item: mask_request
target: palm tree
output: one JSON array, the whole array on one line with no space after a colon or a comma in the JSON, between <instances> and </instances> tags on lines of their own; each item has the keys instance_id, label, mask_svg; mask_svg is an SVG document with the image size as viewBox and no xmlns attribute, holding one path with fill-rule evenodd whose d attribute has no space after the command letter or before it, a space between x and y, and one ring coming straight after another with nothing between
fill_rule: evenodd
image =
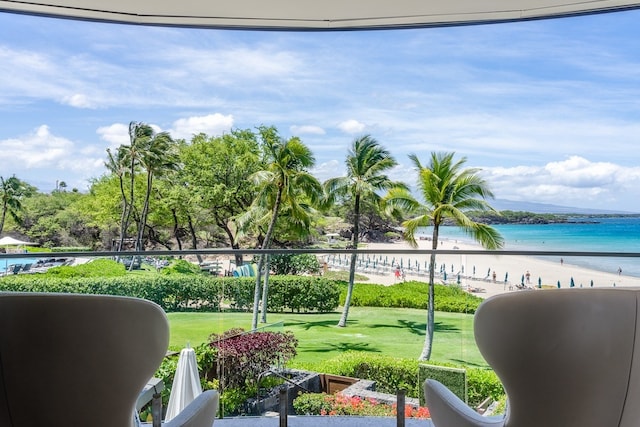
<instances>
[{"instance_id":1,"label":"palm tree","mask_svg":"<svg viewBox=\"0 0 640 427\"><path fill-rule=\"evenodd\" d=\"M401 183L391 181L384 172L393 168L397 163L387 150L380 146L378 142L368 134L354 140L346 158L347 172L346 176L329 179L324 184L327 202L332 203L337 197L353 202L354 216L352 243L353 252L351 258L348 288L341 318L337 326L345 327L347 321L354 284L357 255L355 251L358 247L360 231L360 213L361 203L368 198L377 204L381 199L380 192L394 188L406 190L406 186Z\"/></svg>"},{"instance_id":2,"label":"palm tree","mask_svg":"<svg viewBox=\"0 0 640 427\"><path fill-rule=\"evenodd\" d=\"M125 211L123 217L124 219L121 225L121 233L119 247L121 251L125 239L125 235L128 228L134 211L135 203L135 183L136 173L139 168L140 157L144 149L148 144L148 140L152 137L154 132L151 126L140 122L131 121L129 125L129 132L130 145L121 145L117 150L121 152L116 156L118 161L125 165L129 178L129 193L128 198L122 198L126 202Z\"/></svg>"},{"instance_id":3,"label":"palm tree","mask_svg":"<svg viewBox=\"0 0 640 427\"><path fill-rule=\"evenodd\" d=\"M29 194L29 189L27 185L16 177L12 176L6 179L0 176L0 198L1 210L0 219L0 233L2 233L6 219L6 215L8 212L19 225L20 221L18 214L22 209L21 199Z\"/></svg>"},{"instance_id":4,"label":"palm tree","mask_svg":"<svg viewBox=\"0 0 640 427\"><path fill-rule=\"evenodd\" d=\"M486 249L497 249L503 246L504 240L496 230L488 225L475 222L467 215L470 211L497 213L484 199L494 197L488 185L478 174L479 168L463 168L467 158L454 161L454 153L432 153L429 164L424 167L415 154L408 156L418 171L418 188L424 200L424 205L416 200L408 190L392 190L385 201L388 206L401 208L416 216L403 222L405 239L413 246L417 247L415 235L419 227L433 226L432 249L437 250L439 238L439 228L445 219L450 219L478 242ZM436 256L434 251L430 257L429 284L425 343L419 360L430 360L434 329L434 274L436 263Z\"/></svg>"},{"instance_id":5,"label":"palm tree","mask_svg":"<svg viewBox=\"0 0 640 427\"><path fill-rule=\"evenodd\" d=\"M253 174L252 179L259 189L250 211L263 213L261 223L268 217L268 226L261 245L261 249L268 249L271 241L278 216L283 205L287 206L289 215L300 222L309 224L308 213L300 203L300 193L304 194L313 203L317 202L322 191L321 184L306 170L314 165L315 159L311 151L299 138L295 137L285 140L278 136L277 131L274 127L260 127L266 161L265 168ZM257 328L258 318L258 308L260 300L261 276L265 264L266 256L262 253L259 259L255 285L252 328ZM266 311L268 286L266 282L262 294L262 304L263 322L266 322Z\"/></svg>"},{"instance_id":6,"label":"palm tree","mask_svg":"<svg viewBox=\"0 0 640 427\"><path fill-rule=\"evenodd\" d=\"M167 132L162 132L157 134L153 134L149 137L142 140L144 144L141 148L139 155L139 163L146 174L146 188L145 195L139 221L136 245L136 250L143 250L143 239L146 222L149 210L149 203L153 185L153 180L154 176L161 175L166 172L172 170L176 170L178 166L178 159L175 143Z\"/></svg>"},{"instance_id":7,"label":"palm tree","mask_svg":"<svg viewBox=\"0 0 640 427\"><path fill-rule=\"evenodd\" d=\"M108 148L107 153L108 158L104 165L110 172L118 177L121 199L121 203L122 209L120 223L120 240L116 251L121 251L124 239L126 234L125 221L129 204L125 190L124 182L124 178L127 172L128 168L127 162L124 156L125 154L125 150L120 148L116 149L115 154Z\"/></svg>"}]
</instances>

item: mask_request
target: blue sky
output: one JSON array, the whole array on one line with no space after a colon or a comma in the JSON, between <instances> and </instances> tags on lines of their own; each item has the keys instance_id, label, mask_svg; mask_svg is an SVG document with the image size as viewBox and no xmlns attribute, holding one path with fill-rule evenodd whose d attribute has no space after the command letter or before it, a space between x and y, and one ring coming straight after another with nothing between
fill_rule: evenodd
<instances>
[{"instance_id":1,"label":"blue sky","mask_svg":"<svg viewBox=\"0 0 640 427\"><path fill-rule=\"evenodd\" d=\"M330 32L253 32L132 26L94 23L0 13L0 176L14 175L48 192L59 179L84 192L91 178L103 175L106 149L128 142L127 127L130 120L149 123L182 139L201 131L215 136L232 128L253 128L262 124L277 126L282 136L299 136L314 152L317 162L314 172L320 181L344 173L343 162L352 139L368 132L389 149L400 164L391 175L410 184L416 180L407 155L415 152L425 163L431 151L453 151L468 158L467 165L482 169L497 198L571 206L640 212L640 121L640 10L620 13L541 21L432 29Z\"/></svg>"}]
</instances>

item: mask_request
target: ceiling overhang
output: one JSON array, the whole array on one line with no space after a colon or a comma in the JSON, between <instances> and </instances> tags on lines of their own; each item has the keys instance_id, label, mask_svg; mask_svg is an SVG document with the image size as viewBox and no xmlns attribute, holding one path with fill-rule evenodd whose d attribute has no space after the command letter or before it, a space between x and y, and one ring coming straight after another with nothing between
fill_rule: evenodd
<instances>
[{"instance_id":1,"label":"ceiling overhang","mask_svg":"<svg viewBox=\"0 0 640 427\"><path fill-rule=\"evenodd\" d=\"M216 28L291 30L328 30L402 28L476 24L550 18L640 8L640 1L610 0L575 1L563 0L182 0L178 1L158 0L56 0L26 1L0 0L0 11L96 21L115 22L132 24Z\"/></svg>"}]
</instances>

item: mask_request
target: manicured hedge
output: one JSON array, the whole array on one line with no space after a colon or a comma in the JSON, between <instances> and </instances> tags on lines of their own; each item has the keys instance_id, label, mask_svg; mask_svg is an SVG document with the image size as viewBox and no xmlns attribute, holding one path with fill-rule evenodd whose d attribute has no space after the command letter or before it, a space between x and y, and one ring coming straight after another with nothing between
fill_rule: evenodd
<instances>
[{"instance_id":1,"label":"manicured hedge","mask_svg":"<svg viewBox=\"0 0 640 427\"><path fill-rule=\"evenodd\" d=\"M82 293L131 296L150 300L157 303L166 311L218 311L223 303L227 304L233 309L251 311L253 300L255 278L219 278L201 275L130 275L110 277L54 277L36 274L8 276L0 279L0 291L43 292ZM304 276L271 276L269 291L269 310L279 312L288 310L302 312L332 312L338 307L340 290L336 283L326 279Z\"/></svg>"},{"instance_id":2,"label":"manicured hedge","mask_svg":"<svg viewBox=\"0 0 640 427\"><path fill-rule=\"evenodd\" d=\"M398 389L405 389L408 397L420 398L424 402L424 394L422 386L422 380L419 374L420 365L425 363L417 360L392 357L361 352L349 351L322 363L317 370L321 372L371 380L376 382L376 390L381 392L395 394ZM467 377L467 393L469 405L474 407L480 404L485 398L490 396L497 401L504 393L502 386L494 372L490 370L460 366L444 363L439 363L430 361L429 364L466 369Z\"/></svg>"},{"instance_id":3,"label":"manicured hedge","mask_svg":"<svg viewBox=\"0 0 640 427\"><path fill-rule=\"evenodd\" d=\"M387 307L426 309L428 300L428 284L423 282L411 281L388 286L358 283L354 287L351 303L352 306ZM483 299L462 290L459 286L435 284L435 311L441 311L473 314ZM343 304L346 297L346 284L343 284L340 303Z\"/></svg>"}]
</instances>

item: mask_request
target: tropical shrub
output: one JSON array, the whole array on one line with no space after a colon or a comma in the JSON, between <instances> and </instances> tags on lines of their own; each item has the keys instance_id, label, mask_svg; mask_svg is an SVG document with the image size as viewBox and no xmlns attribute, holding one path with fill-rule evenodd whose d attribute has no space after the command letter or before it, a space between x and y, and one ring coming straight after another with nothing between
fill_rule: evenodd
<instances>
[{"instance_id":1,"label":"tropical shrub","mask_svg":"<svg viewBox=\"0 0 640 427\"><path fill-rule=\"evenodd\" d=\"M428 300L428 284L423 282L411 281L388 286L373 284L358 284L354 289L351 302L352 306L386 307L409 308L426 309ZM483 299L466 292L456 285L443 285L435 284L435 310L439 311L465 313L473 314ZM341 291L340 300L342 305L346 296L346 284L344 284Z\"/></svg>"},{"instance_id":2,"label":"tropical shrub","mask_svg":"<svg viewBox=\"0 0 640 427\"><path fill-rule=\"evenodd\" d=\"M49 268L44 275L45 276L60 278L89 277L105 277L124 276L127 274L125 266L110 259L96 259L86 263L73 266L60 266Z\"/></svg>"},{"instance_id":3,"label":"tropical shrub","mask_svg":"<svg viewBox=\"0 0 640 427\"><path fill-rule=\"evenodd\" d=\"M172 262L161 270L161 274L167 275L178 274L207 274L206 272L202 272L200 266L185 260L179 259Z\"/></svg>"},{"instance_id":4,"label":"tropical shrub","mask_svg":"<svg viewBox=\"0 0 640 427\"><path fill-rule=\"evenodd\" d=\"M362 398L357 396L349 397L340 394L330 395L323 393L305 393L296 398L292 403L297 414L314 415L330 415L373 416L397 416L397 406L377 402L374 398ZM409 405L405 405L405 418L419 418L423 419L430 418L429 410L425 407L416 408Z\"/></svg>"},{"instance_id":5,"label":"tropical shrub","mask_svg":"<svg viewBox=\"0 0 640 427\"><path fill-rule=\"evenodd\" d=\"M316 256L312 254L288 254L283 254L270 255L269 259L269 265L271 270L277 275L317 274L320 272L320 264Z\"/></svg>"},{"instance_id":6,"label":"tropical shrub","mask_svg":"<svg viewBox=\"0 0 640 427\"><path fill-rule=\"evenodd\" d=\"M226 331L222 334L212 334L209 338L207 345L217 353L213 366L201 366L207 378L212 375L222 380L223 390L227 388L243 388L247 386L255 386L261 373L265 372L272 366L278 364L284 364L296 355L297 340L292 332L261 332L245 333L244 329L237 328Z\"/></svg>"},{"instance_id":7,"label":"tropical shrub","mask_svg":"<svg viewBox=\"0 0 640 427\"><path fill-rule=\"evenodd\" d=\"M47 292L97 294L130 296L147 299L158 304L166 311L218 311L222 300L227 302L232 309L249 311L253 306L254 279L249 277L237 278L187 274L130 274L118 275L117 271L124 271L124 266L104 259L105 264L114 270L114 275L106 277L79 276L75 267L71 267L71 277L43 274L13 275L0 278L0 291ZM323 278L304 276L272 276L271 281L271 289L269 301L271 311L279 311L330 312L338 307L340 287L334 282Z\"/></svg>"},{"instance_id":8,"label":"tropical shrub","mask_svg":"<svg viewBox=\"0 0 640 427\"><path fill-rule=\"evenodd\" d=\"M348 351L335 358L330 359L320 364L318 368L320 372L371 380L376 382L376 389L381 392L395 394L398 389L405 389L408 397L422 398L423 392L419 377L419 365L424 362L412 359L398 358L361 352ZM504 393L503 388L495 373L490 370L430 361L429 364L467 369L467 393L469 405L475 407L488 397L498 401Z\"/></svg>"}]
</instances>

